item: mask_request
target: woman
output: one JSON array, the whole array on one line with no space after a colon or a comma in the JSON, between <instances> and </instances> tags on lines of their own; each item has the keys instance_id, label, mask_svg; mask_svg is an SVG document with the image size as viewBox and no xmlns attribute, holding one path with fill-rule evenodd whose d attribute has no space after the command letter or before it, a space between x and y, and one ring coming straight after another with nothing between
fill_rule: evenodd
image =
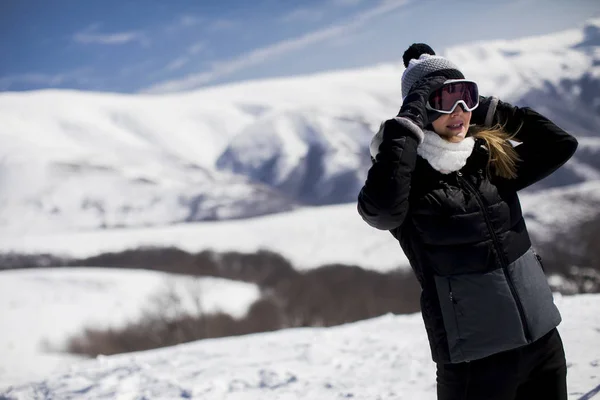
<instances>
[{"instance_id":1,"label":"woman","mask_svg":"<svg viewBox=\"0 0 600 400\"><path fill-rule=\"evenodd\" d=\"M389 230L400 243L422 287L421 307L433 358L437 365L437 390L439 399L566 399L566 362L562 343L556 328L561 319L542 269L541 260L533 251L522 214L517 192L549 175L567 161L576 150L577 141L542 115L528 108L517 108L495 98L479 96L476 83L467 80L455 64L438 55L426 44L413 44L404 54L405 71L402 77L403 104L397 117L383 122L370 147L373 163L358 199L358 212L369 225L382 230Z\"/></svg>"}]
</instances>

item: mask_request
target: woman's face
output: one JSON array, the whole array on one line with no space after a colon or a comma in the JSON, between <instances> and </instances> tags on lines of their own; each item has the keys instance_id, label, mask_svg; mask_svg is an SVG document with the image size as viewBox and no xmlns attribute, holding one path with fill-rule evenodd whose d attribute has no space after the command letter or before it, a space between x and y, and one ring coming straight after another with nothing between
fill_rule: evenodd
<instances>
[{"instance_id":1,"label":"woman's face","mask_svg":"<svg viewBox=\"0 0 600 400\"><path fill-rule=\"evenodd\" d=\"M433 127L435 132L444 139L450 142L460 142L465 138L469 127L471 116L471 112L465 112L462 107L462 105L458 105L451 114L443 114L432 122Z\"/></svg>"}]
</instances>

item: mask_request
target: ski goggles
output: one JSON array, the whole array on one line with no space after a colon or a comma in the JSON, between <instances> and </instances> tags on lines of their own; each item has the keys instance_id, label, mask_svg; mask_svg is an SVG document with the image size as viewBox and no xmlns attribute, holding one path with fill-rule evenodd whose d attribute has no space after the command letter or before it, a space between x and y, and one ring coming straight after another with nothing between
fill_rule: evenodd
<instances>
[{"instance_id":1,"label":"ski goggles","mask_svg":"<svg viewBox=\"0 0 600 400\"><path fill-rule=\"evenodd\" d=\"M434 91L429 97L426 107L430 110L445 114L451 114L460 103L466 112L473 111L479 104L479 97L478 88L476 82L463 79L447 80L442 87Z\"/></svg>"}]
</instances>

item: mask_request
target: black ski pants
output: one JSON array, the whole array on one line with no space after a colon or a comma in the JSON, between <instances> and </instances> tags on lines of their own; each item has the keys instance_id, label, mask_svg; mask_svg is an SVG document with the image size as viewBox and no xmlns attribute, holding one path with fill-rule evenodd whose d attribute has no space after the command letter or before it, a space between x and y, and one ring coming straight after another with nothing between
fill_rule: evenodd
<instances>
[{"instance_id":1,"label":"black ski pants","mask_svg":"<svg viewBox=\"0 0 600 400\"><path fill-rule=\"evenodd\" d=\"M453 364L437 364L437 388L438 400L533 400L537 399L550 400L567 400L566 376L567 370L563 345L558 330L554 329L535 342L520 348L500 353L475 361Z\"/></svg>"}]
</instances>

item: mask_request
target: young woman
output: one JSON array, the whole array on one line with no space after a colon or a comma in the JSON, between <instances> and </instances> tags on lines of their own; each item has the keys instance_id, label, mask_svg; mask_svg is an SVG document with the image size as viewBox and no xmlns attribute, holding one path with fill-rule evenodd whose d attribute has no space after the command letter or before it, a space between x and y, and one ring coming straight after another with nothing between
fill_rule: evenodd
<instances>
[{"instance_id":1,"label":"young woman","mask_svg":"<svg viewBox=\"0 0 600 400\"><path fill-rule=\"evenodd\" d=\"M437 390L439 399L546 399L567 399L565 357L562 343L556 328L561 320L546 279L540 259L533 250L522 214L517 192L547 176L566 162L576 150L577 140L531 108L518 108L492 97L479 97L476 83L466 79L455 64L435 54L426 44L413 44L404 54L405 71L402 77L403 104L397 117L384 122L369 146L373 162L358 198L358 212L368 224L378 229L389 230L400 243L422 287L421 306L433 358L437 365Z\"/></svg>"}]
</instances>

